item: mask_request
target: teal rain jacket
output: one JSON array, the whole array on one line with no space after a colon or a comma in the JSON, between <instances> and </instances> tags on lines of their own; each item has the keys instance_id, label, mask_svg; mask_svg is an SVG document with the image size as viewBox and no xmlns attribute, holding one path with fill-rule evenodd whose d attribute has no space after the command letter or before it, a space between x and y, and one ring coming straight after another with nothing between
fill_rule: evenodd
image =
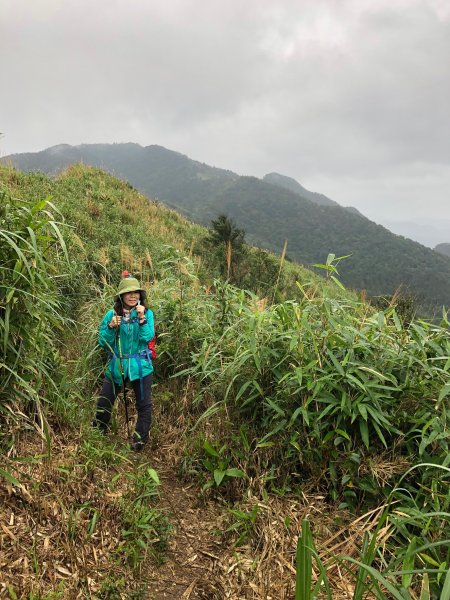
<instances>
[{"instance_id":1,"label":"teal rain jacket","mask_svg":"<svg viewBox=\"0 0 450 600\"><path fill-rule=\"evenodd\" d=\"M153 372L152 360L148 348L148 342L155 336L154 315L150 309L145 309L146 324L140 325L138 321L137 312L134 308L131 312L129 322L122 321L119 328L109 328L108 324L114 315L112 308L104 317L101 323L99 333L99 344L111 354L105 373L109 379L120 385L123 381L122 377L131 381L144 377Z\"/></svg>"}]
</instances>

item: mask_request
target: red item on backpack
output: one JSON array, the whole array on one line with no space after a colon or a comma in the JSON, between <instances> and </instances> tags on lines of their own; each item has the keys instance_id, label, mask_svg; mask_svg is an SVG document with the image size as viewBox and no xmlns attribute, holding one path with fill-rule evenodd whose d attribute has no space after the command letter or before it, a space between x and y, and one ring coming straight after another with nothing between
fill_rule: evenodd
<instances>
[{"instance_id":1,"label":"red item on backpack","mask_svg":"<svg viewBox=\"0 0 450 600\"><path fill-rule=\"evenodd\" d=\"M156 333L156 323L154 328L155 334L153 338L148 342L148 347L150 351L151 359L154 360L157 358L156 347L156 340L157 342Z\"/></svg>"}]
</instances>

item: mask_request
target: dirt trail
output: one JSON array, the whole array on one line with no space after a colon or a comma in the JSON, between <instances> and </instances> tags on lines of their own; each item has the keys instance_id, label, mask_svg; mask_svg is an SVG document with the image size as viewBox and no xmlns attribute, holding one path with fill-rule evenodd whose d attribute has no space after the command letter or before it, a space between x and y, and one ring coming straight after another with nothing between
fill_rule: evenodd
<instances>
[{"instance_id":1,"label":"dirt trail","mask_svg":"<svg viewBox=\"0 0 450 600\"><path fill-rule=\"evenodd\" d=\"M184 600L225 598L217 571L222 551L220 537L212 533L220 519L220 507L211 503L202 503L198 497L198 488L195 484L180 481L175 475L174 466L167 464L167 460L160 453L151 462L158 472L161 482L161 497L157 507L168 516L173 529L164 564L158 566L151 562L144 576L149 579L147 600Z\"/></svg>"},{"instance_id":2,"label":"dirt trail","mask_svg":"<svg viewBox=\"0 0 450 600\"><path fill-rule=\"evenodd\" d=\"M250 510L255 503L259 503L259 518L251 537L247 542L239 546L234 545L236 536L225 537L220 534L230 526L230 506L216 498L208 501L200 497L199 483L196 478L185 480L179 477L180 445L180 432L169 427L145 452L149 462L157 471L161 482L160 497L156 507L168 517L173 529L162 565L158 565L150 558L143 567L142 575L147 583L147 600L294 600L294 585L292 559L297 535L288 533L285 526L285 508L289 508L284 499L273 499L268 504L250 496L239 504L242 510ZM291 513L292 521L299 519L305 508L304 503L296 503L295 514Z\"/></svg>"},{"instance_id":3,"label":"dirt trail","mask_svg":"<svg viewBox=\"0 0 450 600\"><path fill-rule=\"evenodd\" d=\"M161 483L159 499L152 499L152 506L166 515L173 529L168 546L161 554L162 564L158 564L153 556L149 556L133 579L127 580L129 573L117 560L117 551L121 542L120 497L123 491L120 487L114 492L108 491L112 472L97 468L86 473L80 449L81 440L68 436L69 442L61 436L59 445L55 443L51 462L37 461L20 464L20 470L29 472L29 481L39 482L37 488L0 483L0 598L28 598L33 594L50 598L48 594L62 591L64 600L137 598L151 600L294 600L295 569L293 565L296 543L303 516L309 514L323 549L348 554L360 546L362 533L373 526L370 519L358 519L349 530L346 526L336 533L336 513L328 515L322 496L271 496L263 500L248 493L234 505L248 515L257 507L257 517L245 542L237 546L235 534L220 535L233 522L228 505L218 497L208 501L200 497L198 478L182 479L179 475L180 458L186 450L181 443L182 430L168 426L159 432L142 454L135 456L136 462L127 460L126 467L131 470L142 461L157 470ZM19 449L19 456L38 456L42 450L41 440L31 435ZM339 591L332 598L349 598L340 574L331 574ZM93 534L88 533L92 512L85 511L85 506L94 508L101 517ZM121 439L126 440L125 431L121 431Z\"/></svg>"}]
</instances>

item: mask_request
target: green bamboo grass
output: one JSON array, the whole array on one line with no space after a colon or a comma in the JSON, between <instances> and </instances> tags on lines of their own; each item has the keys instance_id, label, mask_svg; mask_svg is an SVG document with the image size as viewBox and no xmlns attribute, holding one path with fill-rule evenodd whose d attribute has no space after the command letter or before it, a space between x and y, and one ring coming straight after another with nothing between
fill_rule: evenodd
<instances>
[{"instance_id":1,"label":"green bamboo grass","mask_svg":"<svg viewBox=\"0 0 450 600\"><path fill-rule=\"evenodd\" d=\"M46 412L49 398L59 396L59 391L53 368L59 361L56 340L62 325L70 321L64 315L55 277L60 276L59 265L68 261L67 251L58 222L53 215L57 210L48 198L35 202L17 199L3 189L0 193L0 252L2 259L0 275L0 367L2 374L0 385L0 419L13 423L18 412L30 417L37 416L41 433L50 452L49 430L46 420ZM8 427L2 437L13 443Z\"/></svg>"},{"instance_id":2,"label":"green bamboo grass","mask_svg":"<svg viewBox=\"0 0 450 600\"><path fill-rule=\"evenodd\" d=\"M355 581L352 600L361 600L371 594L382 600L416 598L415 592L420 585L421 590L420 599L429 598L432 588L434 596L440 600L450 600L450 566L449 562L436 563L436 568L428 567L414 568L416 562L424 564L424 558L432 554L436 548L450 549L450 539L441 539L421 544L419 537L413 536L405 551L391 550L393 544L381 547L378 542L378 535L382 527L387 523L393 524L395 528L411 524L411 519L403 513L409 509L395 502L397 489L393 489L386 506L382 512L375 529L371 534L365 532L358 560L349 556L331 555L321 560L318 555L308 520L302 520L302 530L298 539L296 557L296 593L295 600L312 600L318 597L319 592L324 587L328 598L332 598L324 562L328 568L333 564L339 564ZM415 519L420 518L424 527L429 527L434 522L436 531L444 531L442 524L449 523L450 514L445 512L416 514ZM399 481L398 487L411 472L425 467L436 468L448 474L450 469L446 467L433 464L420 464L409 469ZM313 570L313 559L319 572L316 582L312 586ZM392 518L394 513L400 513L401 517ZM352 564L359 567L355 574ZM395 539L397 533L393 532L390 537Z\"/></svg>"},{"instance_id":3,"label":"green bamboo grass","mask_svg":"<svg viewBox=\"0 0 450 600\"><path fill-rule=\"evenodd\" d=\"M437 598L441 600L450 600L450 569L419 569L407 568L396 572L391 566L382 571L372 566L378 554L377 536L379 529L378 525L369 542L369 533L365 533L359 560L349 556L340 556L332 555L326 558L326 565L321 560L317 552L308 519L303 519L302 524L302 532L298 539L296 557L296 577L295 600L314 600L325 593L328 599L332 600L331 586L327 576L327 568L337 563L357 581L352 596L352 600L359 600L374 596L380 600L403 600L416 598L411 585L413 575L421 576L420 585L421 589L420 596L421 600L430 597L430 576L434 577L438 574L445 575L445 580ZM313 585L313 561L319 572L317 579ZM430 545L426 545L412 553L412 559L420 552L427 549ZM384 522L387 513L385 511L380 522ZM357 573L352 569L351 564L358 567ZM450 540L446 540L442 542L450 545Z\"/></svg>"}]
</instances>

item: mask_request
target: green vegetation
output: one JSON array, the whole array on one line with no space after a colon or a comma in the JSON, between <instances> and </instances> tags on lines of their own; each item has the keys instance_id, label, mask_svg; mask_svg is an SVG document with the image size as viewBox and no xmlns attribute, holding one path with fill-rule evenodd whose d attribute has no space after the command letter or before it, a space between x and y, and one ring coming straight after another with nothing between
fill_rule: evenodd
<instances>
[{"instance_id":1,"label":"green vegetation","mask_svg":"<svg viewBox=\"0 0 450 600\"><path fill-rule=\"evenodd\" d=\"M0 434L0 442L3 436L12 443L20 420L17 416L18 410L24 410L38 420L43 435L48 435L43 414L46 409L42 402L51 403L57 413L62 399L52 372L58 362L58 352L54 332L61 330L64 320L61 314L62 300L58 293L56 279L68 264L66 250L58 225L52 213L58 214L48 199L32 202L14 198L5 190L0 190L0 252L2 259L0 274L0 291L1 295L0 314L1 365L2 375L0 386L0 416L9 424Z\"/></svg>"},{"instance_id":2,"label":"green vegetation","mask_svg":"<svg viewBox=\"0 0 450 600\"><path fill-rule=\"evenodd\" d=\"M303 523L297 554L297 599L314 597L313 589L333 598L330 564L346 572L356 598L448 598L450 555L450 502L449 403L450 339L448 315L444 310L439 324L403 317L394 300L377 309L342 289L333 254L322 267L327 279L244 244L235 260L232 283L221 276L227 257L222 250L211 251L211 236L203 227L191 225L172 211L146 199L128 185L98 170L76 165L53 180L39 174L23 174L7 168L0 169L3 199L0 217L0 338L1 350L0 416L2 460L0 492L8 510L22 510L27 553L26 583L17 589L9 570L5 576L10 597L68 597L73 580L86 597L112 598L141 593L147 558L162 559L171 525L155 506L160 479L152 464L131 457L120 434L104 439L90 427L96 387L103 357L96 345L96 331L100 317L110 305L121 270L137 271L149 293L160 331L157 396L167 423L183 417L179 469L205 498L219 499L229 510L222 536L234 539L236 548L259 545L264 506L272 499L298 498L313 491L350 521L369 511L375 525L362 536L358 554L324 553L314 543L318 527ZM66 578L59 589L46 577L49 550ZM2 548L11 559L16 549L12 535ZM57 440L64 437L74 440L70 449L61 452ZM91 546L109 539L94 562ZM286 515L285 530L292 528L292 520Z\"/></svg>"},{"instance_id":3,"label":"green vegetation","mask_svg":"<svg viewBox=\"0 0 450 600\"><path fill-rule=\"evenodd\" d=\"M65 598L71 595L70 578L77 582L85 597L97 592L103 597L117 598L119 592L132 592L140 578L140 568L148 555L160 558L171 530L167 521L154 506L158 483L157 471L144 463L134 466L124 445L102 437L90 427L97 379L101 372L101 356L96 347L96 332L100 315L112 301L100 293L107 283L103 270L94 256L94 234L89 252L68 220L63 223L63 217L48 195L53 184L43 176L26 177L9 170L1 170L0 248L2 259L0 274L0 334L1 350L0 371L0 447L2 454L0 473L2 531L7 531L9 544L18 538L6 527L11 515L20 515L14 522L24 546L19 559L24 561L24 583L17 579L12 558L17 548L2 541L2 550L10 560L2 565L1 593L7 590L10 598ZM79 185L80 170L68 183L76 195L83 188L86 203L94 202L87 183L92 173ZM59 440L66 436L73 441L68 454L61 450ZM79 231L91 225L80 218ZM53 587L54 575L66 580ZM50 556L55 569L47 573ZM59 209L68 208L61 202ZM121 214L117 206L116 219Z\"/></svg>"},{"instance_id":4,"label":"green vegetation","mask_svg":"<svg viewBox=\"0 0 450 600\"><path fill-rule=\"evenodd\" d=\"M293 192L317 204L325 206L339 206L339 204L322 194L311 192L299 184L295 179L274 172L265 175L263 178L264 182L284 188ZM351 210L357 210L352 208Z\"/></svg>"},{"instance_id":5,"label":"green vegetation","mask_svg":"<svg viewBox=\"0 0 450 600\"><path fill-rule=\"evenodd\" d=\"M438 597L436 590L430 589L430 580L428 572L420 568L414 568L415 558L420 552L423 556L435 544L431 543L420 546L417 538L413 538L404 554L388 556L377 538L382 526L386 523L388 510L382 514L375 532L370 536L365 533L359 558L355 559L350 556L330 556L323 562L316 548L308 519L303 519L301 534L298 540L296 558L296 587L295 600L313 600L322 594L330 600L333 598L327 571L333 563L348 572L355 582L351 599L358 600L369 597L374 597L380 600L414 598L418 597L423 598L439 597L440 600L448 600L450 596L450 571L445 563L438 566L438 580L443 583ZM412 585L413 577L421 575L421 586L414 589ZM313 563L317 564L318 578L313 582ZM380 561L384 568L380 571L372 565ZM442 542L448 545L448 539Z\"/></svg>"},{"instance_id":6,"label":"green vegetation","mask_svg":"<svg viewBox=\"0 0 450 600\"><path fill-rule=\"evenodd\" d=\"M343 283L350 288L365 290L370 297L393 295L400 286L407 292L417 297L421 314L429 315L440 314L442 306L450 303L450 259L415 242L394 234L364 217L355 210L342 207L322 195L308 192L294 180L273 174L262 180L252 177L243 177L226 170L214 168L158 146L142 147L136 144L96 144L76 146L59 146L42 152L16 155L1 159L25 170L42 170L49 174L76 162L82 162L107 169L129 181L149 197L159 199L193 221L206 225L221 214L225 214L244 230L250 243L276 253L281 253L286 239L290 258L306 266L323 261L327 254L352 255L352 259L343 265L340 274ZM249 287L247 283L239 281L239 285Z\"/></svg>"}]
</instances>

